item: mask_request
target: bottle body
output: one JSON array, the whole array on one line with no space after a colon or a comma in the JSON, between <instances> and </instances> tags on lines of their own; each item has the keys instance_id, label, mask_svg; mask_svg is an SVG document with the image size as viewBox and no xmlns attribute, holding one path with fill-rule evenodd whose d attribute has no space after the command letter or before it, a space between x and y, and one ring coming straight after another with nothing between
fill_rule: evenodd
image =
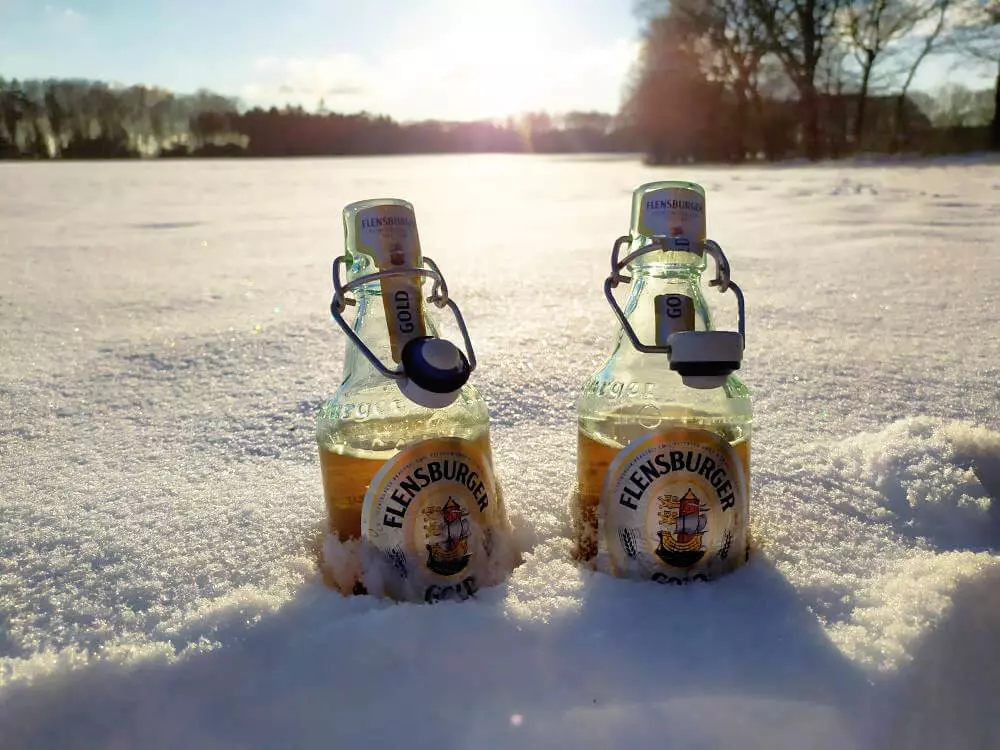
<instances>
[{"instance_id":1,"label":"bottle body","mask_svg":"<svg viewBox=\"0 0 1000 750\"><path fill-rule=\"evenodd\" d=\"M407 399L397 381L387 377L352 340L347 343L343 381L333 396L324 403L318 416L317 439L329 531L324 549L326 572L343 593L366 591L404 600L464 599L505 577L512 567L507 518L493 468L487 405L475 388L466 382L448 404L434 408ZM355 291L357 314L350 329L381 363L399 363L408 336L437 337L437 331L423 304L423 282L396 276L361 284ZM347 231L351 265L348 278L359 279L389 266L422 268L414 236L415 225L389 223L380 229L388 251L385 265L373 254L357 251ZM412 218L412 207L400 201L345 210L345 222L355 228L362 220Z\"/></svg>"},{"instance_id":2,"label":"bottle body","mask_svg":"<svg viewBox=\"0 0 1000 750\"><path fill-rule=\"evenodd\" d=\"M333 397L322 406L317 436L329 528L342 541L361 538L361 520L364 497L378 471L410 444L441 438L456 438L469 442L473 451L483 456L492 469L488 420L484 416L486 406L472 388L463 401L447 408L451 414L430 417L408 408L410 403L392 393L348 393Z\"/></svg>"},{"instance_id":3,"label":"bottle body","mask_svg":"<svg viewBox=\"0 0 1000 750\"><path fill-rule=\"evenodd\" d=\"M480 588L500 582L514 565L507 535L510 531L499 483L495 478L486 405L480 395L468 384L453 404L438 411L416 406L387 387L339 391L321 408L317 436L328 525L327 552L332 544L341 549L326 557L343 560L342 548L354 546L360 559L347 565L347 570L327 571L342 593L380 593L402 600L468 599ZM398 550L402 557L388 570L377 570L384 565L384 548ZM465 514L474 512L472 529L465 518L449 523L449 513ZM470 562L475 551L488 558L484 566ZM404 576L394 575L403 563L409 568ZM449 502L460 504L460 508L448 508Z\"/></svg>"},{"instance_id":4,"label":"bottle body","mask_svg":"<svg viewBox=\"0 0 1000 750\"><path fill-rule=\"evenodd\" d=\"M572 511L578 558L616 575L675 583L716 577L743 564L749 552L748 511L752 417L748 390L733 376L719 391L720 399L690 400L678 375L659 373L655 380L632 380L637 373L619 373L603 368L588 380L578 404L577 488Z\"/></svg>"},{"instance_id":5,"label":"bottle body","mask_svg":"<svg viewBox=\"0 0 1000 750\"><path fill-rule=\"evenodd\" d=\"M693 387L671 368L666 354L638 350L623 330L618 332L611 355L584 385L577 404L578 420L577 482L571 508L578 557L599 569L619 576L673 583L714 578L738 567L747 559L752 411L749 391L732 373L717 387ZM700 284L705 257L689 251L651 252L628 265L630 292L622 311L639 341L663 345L673 331L713 331L713 321ZM634 211L632 252L651 240L635 230L642 210ZM703 219L703 194L693 194L685 183L685 204L699 201ZM699 241L697 222L687 221L692 243Z\"/></svg>"}]
</instances>

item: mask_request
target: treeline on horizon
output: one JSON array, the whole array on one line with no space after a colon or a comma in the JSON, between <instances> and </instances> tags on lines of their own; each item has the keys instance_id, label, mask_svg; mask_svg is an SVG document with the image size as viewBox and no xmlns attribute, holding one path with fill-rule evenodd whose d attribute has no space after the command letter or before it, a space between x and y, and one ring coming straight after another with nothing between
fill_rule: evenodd
<instances>
[{"instance_id":1,"label":"treeline on horizon","mask_svg":"<svg viewBox=\"0 0 1000 750\"><path fill-rule=\"evenodd\" d=\"M367 113L346 114L326 111L322 104L313 112L290 106L242 110L237 100L205 91L187 95L144 86L117 88L104 83L78 80L0 81L0 158L115 158L211 156L240 156L257 157L490 152L511 153L629 152L642 148L628 129L617 127L617 117L599 112L573 112L556 117L541 112L499 122L398 122L389 117Z\"/></svg>"},{"instance_id":2,"label":"treeline on horizon","mask_svg":"<svg viewBox=\"0 0 1000 750\"><path fill-rule=\"evenodd\" d=\"M860 152L949 153L1000 147L1000 0L641 0L638 8L644 19L643 51L626 87L619 113L577 112L554 116L539 112L499 122L398 122L386 116L329 112L321 101L312 113L299 106L243 109L236 99L205 91L187 95L147 86L120 87L84 80L0 80L0 158L110 158L224 156L258 157L488 152L517 153L644 152L652 163L839 157ZM993 90L973 91L952 84L933 95L911 90L917 71L932 56L944 53L997 66L997 81Z\"/></svg>"}]
</instances>

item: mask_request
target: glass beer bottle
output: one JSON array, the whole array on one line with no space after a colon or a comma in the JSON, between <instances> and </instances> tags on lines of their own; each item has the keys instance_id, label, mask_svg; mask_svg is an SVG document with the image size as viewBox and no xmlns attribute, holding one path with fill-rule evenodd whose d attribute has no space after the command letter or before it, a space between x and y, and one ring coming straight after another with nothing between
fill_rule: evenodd
<instances>
[{"instance_id":1,"label":"glass beer bottle","mask_svg":"<svg viewBox=\"0 0 1000 750\"><path fill-rule=\"evenodd\" d=\"M641 185L633 193L630 233L616 242L604 291L621 325L609 357L585 384L578 401L578 472L572 512L578 557L605 572L624 577L676 583L714 578L741 565L748 558L749 466L752 412L749 391L732 372L739 368L744 345L744 309L742 291L730 280L728 261L718 244L706 239L705 191L691 182L665 181ZM735 292L739 305L739 332L716 331L700 284L708 254L716 260L717 276L709 285ZM624 305L620 308L612 291L621 284L632 285Z\"/></svg>"},{"instance_id":2,"label":"glass beer bottle","mask_svg":"<svg viewBox=\"0 0 1000 750\"><path fill-rule=\"evenodd\" d=\"M466 599L481 587L499 583L513 567L507 518L493 470L487 405L467 379L475 367L474 351L464 321L435 263L422 256L413 206L400 199L354 202L343 209L346 254L333 263L335 294L330 312L348 337L342 384L320 410L317 435L329 529L324 550L324 570L343 592L383 594L402 600ZM466 353L439 335L425 303L451 308L464 338ZM358 308L352 325L342 317L348 305ZM429 297L423 298L424 283L433 285ZM346 268L348 283L341 284L341 271Z\"/></svg>"}]
</instances>

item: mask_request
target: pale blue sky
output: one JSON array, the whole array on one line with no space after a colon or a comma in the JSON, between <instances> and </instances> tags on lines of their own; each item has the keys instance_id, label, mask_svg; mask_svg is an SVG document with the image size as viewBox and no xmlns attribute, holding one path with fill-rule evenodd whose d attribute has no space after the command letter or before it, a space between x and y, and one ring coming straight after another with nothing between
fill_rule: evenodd
<instances>
[{"instance_id":1,"label":"pale blue sky","mask_svg":"<svg viewBox=\"0 0 1000 750\"><path fill-rule=\"evenodd\" d=\"M572 109L617 110L623 82L637 51L638 23L629 0L278 0L131 0L0 0L0 75L7 77L81 77L124 83L154 84L185 93L201 87L239 97L246 105L297 102L312 109L322 96L329 108L341 111L370 110L403 119L428 117L467 118L500 116L531 110L565 111ZM929 66L918 82L929 88L942 83L952 67L939 63Z\"/></svg>"}]
</instances>

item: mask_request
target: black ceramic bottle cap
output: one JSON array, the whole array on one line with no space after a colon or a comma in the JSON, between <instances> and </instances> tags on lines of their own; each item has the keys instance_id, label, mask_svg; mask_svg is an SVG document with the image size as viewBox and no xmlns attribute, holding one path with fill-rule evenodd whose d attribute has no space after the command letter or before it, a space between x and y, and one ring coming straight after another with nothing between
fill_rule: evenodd
<instances>
[{"instance_id":1,"label":"black ceramic bottle cap","mask_svg":"<svg viewBox=\"0 0 1000 750\"><path fill-rule=\"evenodd\" d=\"M444 339L428 336L411 339L404 347L401 356L401 363L407 378L420 388L431 393L444 394L457 392L468 380L471 372L471 367L464 353L452 343Z\"/></svg>"}]
</instances>

